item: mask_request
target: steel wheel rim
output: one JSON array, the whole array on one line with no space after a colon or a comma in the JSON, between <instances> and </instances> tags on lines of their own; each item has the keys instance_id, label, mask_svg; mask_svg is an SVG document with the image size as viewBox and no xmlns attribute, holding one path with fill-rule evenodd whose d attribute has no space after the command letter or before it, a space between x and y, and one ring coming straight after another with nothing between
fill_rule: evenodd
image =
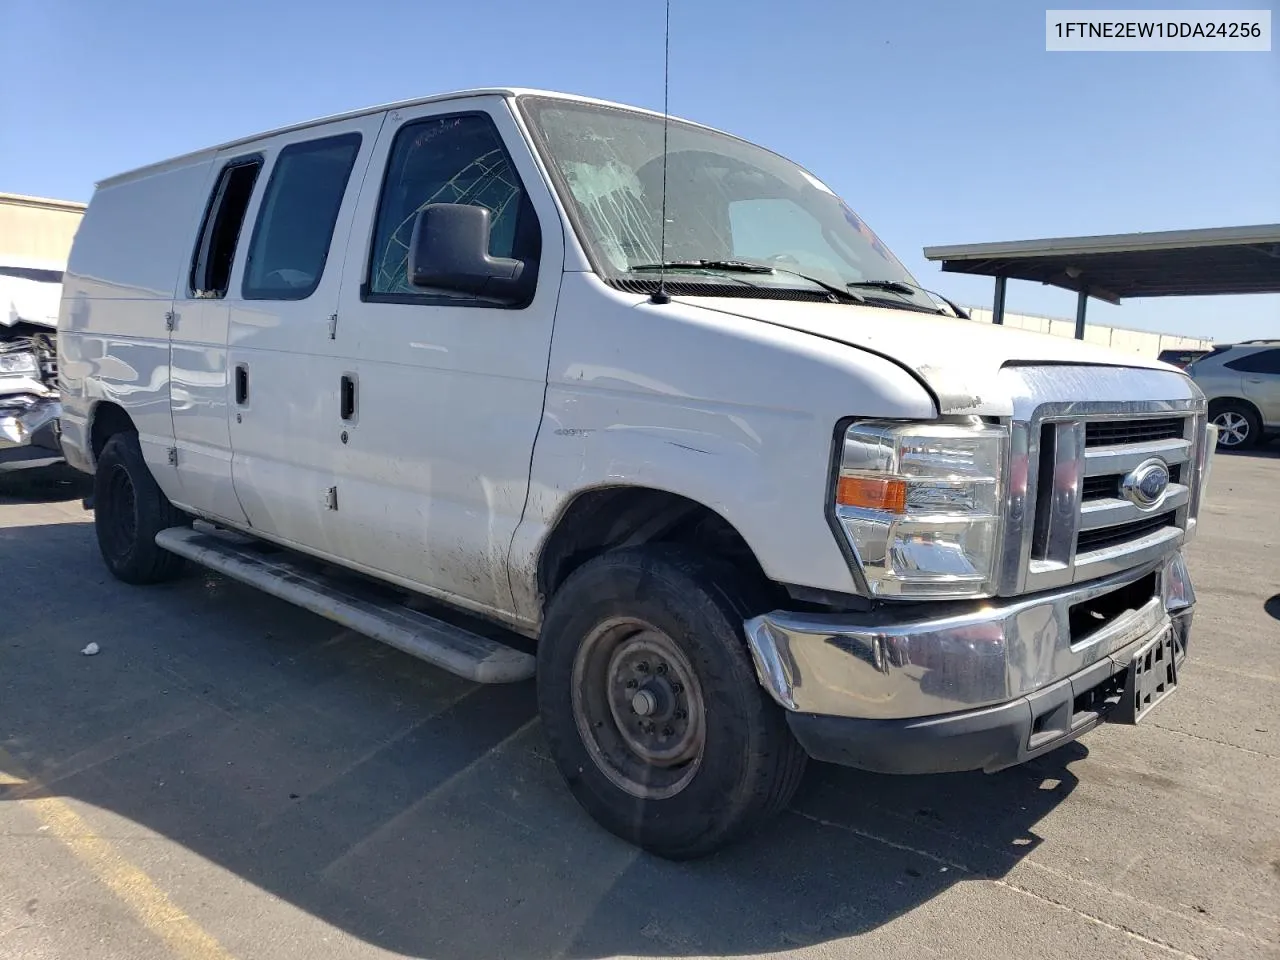
<instances>
[{"instance_id":1,"label":"steel wheel rim","mask_svg":"<svg viewBox=\"0 0 1280 960\"><path fill-rule=\"evenodd\" d=\"M593 762L615 785L635 797L649 800L671 798L687 787L699 769L705 747L705 703L698 678L687 656L665 632L636 619L616 618L597 625L580 644L573 664L572 707L577 730Z\"/></svg>"},{"instance_id":2,"label":"steel wheel rim","mask_svg":"<svg viewBox=\"0 0 1280 960\"><path fill-rule=\"evenodd\" d=\"M127 555L133 548L137 534L136 496L132 481L127 472L122 466L115 466L112 470L107 486L107 502L110 507L107 518L107 538L112 554L117 557Z\"/></svg>"},{"instance_id":3,"label":"steel wheel rim","mask_svg":"<svg viewBox=\"0 0 1280 960\"><path fill-rule=\"evenodd\" d=\"M1219 443L1225 447L1232 447L1241 445L1247 440L1250 430L1249 422L1244 416L1233 411L1226 411L1213 418L1213 424L1219 428Z\"/></svg>"}]
</instances>

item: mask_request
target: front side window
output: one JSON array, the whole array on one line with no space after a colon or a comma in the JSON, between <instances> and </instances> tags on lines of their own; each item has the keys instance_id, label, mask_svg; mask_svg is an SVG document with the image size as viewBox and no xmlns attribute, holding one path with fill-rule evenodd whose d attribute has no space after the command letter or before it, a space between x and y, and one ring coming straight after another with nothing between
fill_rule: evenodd
<instances>
[{"instance_id":1,"label":"front side window","mask_svg":"<svg viewBox=\"0 0 1280 960\"><path fill-rule=\"evenodd\" d=\"M807 288L806 276L836 287L926 310L937 307L923 291L886 291L876 285L890 282L918 287L911 275L848 205L808 172L774 153L730 136L683 122L671 121L668 133L665 249L661 226L664 130L662 117L621 108L541 97L523 97L519 102L597 272L610 282L652 280L657 263L711 262L698 272L716 276L715 261L735 261L770 269L721 271L719 279L727 288L747 282L758 288Z\"/></svg>"},{"instance_id":2,"label":"front side window","mask_svg":"<svg viewBox=\"0 0 1280 960\"><path fill-rule=\"evenodd\" d=\"M1264 374L1280 374L1280 350L1272 349L1256 352L1227 362L1225 366L1238 372Z\"/></svg>"},{"instance_id":3,"label":"front side window","mask_svg":"<svg viewBox=\"0 0 1280 960\"><path fill-rule=\"evenodd\" d=\"M425 297L425 293L407 282L407 261L416 215L429 204L437 203L470 204L487 208L491 215L490 256L521 259L529 270L535 268L540 250L540 237L536 216L492 120L483 114L464 114L409 121L397 133L392 144L373 237L366 295L375 298Z\"/></svg>"},{"instance_id":4,"label":"front side window","mask_svg":"<svg viewBox=\"0 0 1280 960\"><path fill-rule=\"evenodd\" d=\"M360 134L353 133L290 145L281 150L267 186L249 250L242 293L245 299L302 300L318 288L326 263L338 214L361 141Z\"/></svg>"}]
</instances>

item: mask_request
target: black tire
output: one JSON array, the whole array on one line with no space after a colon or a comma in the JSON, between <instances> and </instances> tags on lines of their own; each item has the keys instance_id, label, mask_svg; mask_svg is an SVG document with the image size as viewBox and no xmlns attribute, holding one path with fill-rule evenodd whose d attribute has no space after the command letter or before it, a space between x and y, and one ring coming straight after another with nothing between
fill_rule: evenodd
<instances>
[{"instance_id":1,"label":"black tire","mask_svg":"<svg viewBox=\"0 0 1280 960\"><path fill-rule=\"evenodd\" d=\"M111 436L99 457L94 478L95 527L100 550L107 567L117 579L136 585L159 583L179 577L185 567L183 558L163 550L155 544L154 537L160 530L189 523L188 518L175 508L159 488L145 462L135 432L122 432Z\"/></svg>"},{"instance_id":2,"label":"black tire","mask_svg":"<svg viewBox=\"0 0 1280 960\"><path fill-rule=\"evenodd\" d=\"M1214 400L1209 407L1210 421L1219 427L1218 442L1218 450L1242 450L1254 448L1262 439L1262 426L1260 418L1256 410L1252 405L1240 400Z\"/></svg>"},{"instance_id":3,"label":"black tire","mask_svg":"<svg viewBox=\"0 0 1280 960\"><path fill-rule=\"evenodd\" d=\"M574 572L553 596L539 643L537 677L539 712L553 755L575 798L605 829L668 860L705 856L761 825L784 809L800 783L807 757L790 732L782 709L761 689L742 633L742 622L755 612L749 600L765 594L733 567L669 544L621 549L593 559ZM627 743L621 723L645 725L632 713L617 721L617 694L627 697L618 678L630 650L653 650L646 639L661 635L677 649L657 654L654 669L669 679L692 671L690 687L700 696L701 747L696 758L680 764L654 765ZM590 668L605 651L595 652L603 631L618 631L604 675ZM690 711L674 711L677 740L694 724L692 703ZM673 681L676 707L694 695ZM658 730L649 722L650 745L673 728ZM647 736L630 728L632 737Z\"/></svg>"}]
</instances>

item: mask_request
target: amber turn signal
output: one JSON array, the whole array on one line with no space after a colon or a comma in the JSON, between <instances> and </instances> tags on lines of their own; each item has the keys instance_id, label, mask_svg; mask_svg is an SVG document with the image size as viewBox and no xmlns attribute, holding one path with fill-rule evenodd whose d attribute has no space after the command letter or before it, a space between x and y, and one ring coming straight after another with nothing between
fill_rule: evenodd
<instances>
[{"instance_id":1,"label":"amber turn signal","mask_svg":"<svg viewBox=\"0 0 1280 960\"><path fill-rule=\"evenodd\" d=\"M907 495L906 481L896 478L849 476L841 476L838 480L836 497L838 505L875 510L886 511L897 514L905 513Z\"/></svg>"}]
</instances>

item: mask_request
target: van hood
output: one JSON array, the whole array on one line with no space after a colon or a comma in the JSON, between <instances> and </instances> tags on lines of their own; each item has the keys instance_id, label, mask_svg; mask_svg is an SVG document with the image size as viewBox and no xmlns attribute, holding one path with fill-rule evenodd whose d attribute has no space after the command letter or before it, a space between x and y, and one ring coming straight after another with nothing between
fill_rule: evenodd
<instances>
[{"instance_id":1,"label":"van hood","mask_svg":"<svg viewBox=\"0 0 1280 960\"><path fill-rule=\"evenodd\" d=\"M1121 366L1176 371L1167 364L1082 341L920 312L858 305L737 298L675 298L684 303L802 331L880 355L909 370L928 387L937 399L940 414L1008 416L1012 413L1014 383L999 374L1006 365L1059 364Z\"/></svg>"}]
</instances>

